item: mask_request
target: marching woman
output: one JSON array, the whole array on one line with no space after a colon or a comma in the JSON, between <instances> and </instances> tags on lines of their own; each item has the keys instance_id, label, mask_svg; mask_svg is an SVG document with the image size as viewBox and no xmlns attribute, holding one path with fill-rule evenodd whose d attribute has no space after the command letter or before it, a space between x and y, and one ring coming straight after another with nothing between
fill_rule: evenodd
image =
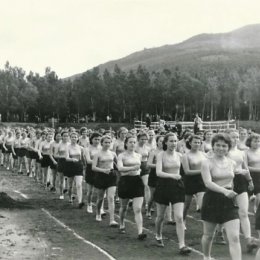
<instances>
[{"instance_id":1,"label":"marching woman","mask_svg":"<svg viewBox=\"0 0 260 260\"><path fill-rule=\"evenodd\" d=\"M128 131L125 127L121 127L118 132L118 137L115 141L114 143L113 150L115 152L117 156L121 153L125 151L124 146L124 144Z\"/></svg>"},{"instance_id":2,"label":"marching woman","mask_svg":"<svg viewBox=\"0 0 260 260\"><path fill-rule=\"evenodd\" d=\"M213 237L217 224L223 224L228 238L230 255L232 260L241 260L241 248L239 238L240 222L239 220L238 209L234 202L235 197L238 196L236 192L232 190L233 184L233 180L235 175L236 163L226 156L231 148L231 140L229 136L225 134L216 134L212 139L212 148L214 154L212 158L208 158L202 162L202 171L201 171L203 180L207 189L204 195L201 211L201 215L203 222L202 251L203 249L204 260L208 260L211 259L211 250Z\"/></svg>"},{"instance_id":3,"label":"marching woman","mask_svg":"<svg viewBox=\"0 0 260 260\"><path fill-rule=\"evenodd\" d=\"M87 164L86 169L86 173L85 177L87 186L87 212L89 213L93 213L92 202L92 198L94 187L94 182L95 174L93 170L92 169L92 164L95 153L96 155L101 149L100 145L101 135L98 133L93 133L90 138L90 143L89 147L85 149L85 155Z\"/></svg>"},{"instance_id":4,"label":"marching woman","mask_svg":"<svg viewBox=\"0 0 260 260\"><path fill-rule=\"evenodd\" d=\"M174 216L176 223L176 229L179 245L179 253L183 255L188 255L191 251L185 244L185 236L183 216L185 194L183 182L182 182L180 173L181 161L181 154L176 151L177 144L178 140L177 135L173 133L169 133L165 135L163 142L163 151L157 155L156 172L158 177L154 197L157 207L157 217L155 222L156 234L156 241L158 246L164 247L162 236L163 224L165 213L167 206L171 203L173 208Z\"/></svg>"},{"instance_id":5,"label":"marching woman","mask_svg":"<svg viewBox=\"0 0 260 260\"><path fill-rule=\"evenodd\" d=\"M47 133L45 131L37 130L36 132L35 149L34 149L37 154L36 158L35 173L36 176L35 177L36 182L41 182L42 178L41 168L41 164L39 151L41 143L45 141Z\"/></svg>"},{"instance_id":6,"label":"marching woman","mask_svg":"<svg viewBox=\"0 0 260 260\"><path fill-rule=\"evenodd\" d=\"M22 173L23 163L24 163L27 176L29 176L29 170L28 163L26 155L28 151L27 149L29 144L29 139L27 138L27 134L26 132L22 132L21 134L19 150L18 156L19 172Z\"/></svg>"},{"instance_id":7,"label":"marching woman","mask_svg":"<svg viewBox=\"0 0 260 260\"><path fill-rule=\"evenodd\" d=\"M34 131L31 130L28 135L29 140L27 150L28 150L27 157L28 163L29 175L30 177L34 177L35 172L36 168L35 170L36 157L35 148L35 144L36 138L35 140L35 135Z\"/></svg>"},{"instance_id":8,"label":"marching woman","mask_svg":"<svg viewBox=\"0 0 260 260\"><path fill-rule=\"evenodd\" d=\"M83 170L83 155L84 151L82 147L77 144L78 139L78 135L75 131L70 134L70 138L71 142L68 146L66 151L66 167L68 167L68 169L66 169L67 174L69 178L69 193L68 191L69 199L70 203L72 203L72 188L74 180L75 180L77 193L78 203L78 207L81 209L84 205L82 195Z\"/></svg>"},{"instance_id":9,"label":"marching woman","mask_svg":"<svg viewBox=\"0 0 260 260\"><path fill-rule=\"evenodd\" d=\"M66 131L62 131L64 132L61 132L62 141L60 143L57 149L58 150L56 156L58 158L57 173L58 171L59 181L59 187L60 197L58 197L62 200L64 199L64 195L66 184L65 177L64 179L66 172L66 160L67 150L69 142L68 143L69 137L69 133ZM64 184L65 181L65 186Z\"/></svg>"},{"instance_id":10,"label":"marching woman","mask_svg":"<svg viewBox=\"0 0 260 260\"><path fill-rule=\"evenodd\" d=\"M206 132L205 130L204 137L204 141L202 143L201 147L201 151L205 152L206 153L207 153L212 150L211 140L213 135L213 132L211 130L207 130Z\"/></svg>"},{"instance_id":11,"label":"marching woman","mask_svg":"<svg viewBox=\"0 0 260 260\"><path fill-rule=\"evenodd\" d=\"M0 163L2 167L3 165L3 159L4 161L3 155L4 157L3 148L4 134L4 132L1 128L0 130Z\"/></svg>"},{"instance_id":12,"label":"marching woman","mask_svg":"<svg viewBox=\"0 0 260 260\"><path fill-rule=\"evenodd\" d=\"M247 131L246 129L242 128L240 128L239 133L239 141L237 146L239 150L245 151L243 150L248 150L248 147L246 145L246 141L248 136Z\"/></svg>"},{"instance_id":13,"label":"marching woman","mask_svg":"<svg viewBox=\"0 0 260 260\"><path fill-rule=\"evenodd\" d=\"M9 170L12 166L12 160L11 156L12 152L11 146L12 148L13 139L14 141L13 133L9 130L6 137L4 138L3 147L5 151L4 154L4 165L5 165L7 170Z\"/></svg>"},{"instance_id":14,"label":"marching woman","mask_svg":"<svg viewBox=\"0 0 260 260\"><path fill-rule=\"evenodd\" d=\"M56 178L57 174L58 156L58 150L61 140L61 133L57 132L56 132L54 136L54 142L52 142L51 147L51 152L50 157L52 162L50 166L51 170L51 183L52 187L51 187L50 191L55 192L56 192Z\"/></svg>"},{"instance_id":15,"label":"marching woman","mask_svg":"<svg viewBox=\"0 0 260 260\"><path fill-rule=\"evenodd\" d=\"M155 133L154 130L150 130L147 132L149 139L148 137L148 142L146 144L150 149L151 150L155 150L157 146L156 143L155 137Z\"/></svg>"},{"instance_id":16,"label":"marching woman","mask_svg":"<svg viewBox=\"0 0 260 260\"><path fill-rule=\"evenodd\" d=\"M141 169L140 175L144 184L145 190L145 207L147 210L148 206L148 202L150 201L150 190L148 185L149 169L147 164L148 160L149 152L150 152L150 148L151 147L147 146L148 139L148 135L144 132L145 133L139 133L137 136L138 144L135 151L141 155L141 165L140 169Z\"/></svg>"},{"instance_id":17,"label":"marching woman","mask_svg":"<svg viewBox=\"0 0 260 260\"><path fill-rule=\"evenodd\" d=\"M52 162L50 157L51 151L51 145L53 141L53 136L52 132L48 132L47 135L46 140L42 141L40 144L39 151L38 153L41 164L42 178L42 184L46 187L44 188L48 188L49 184L50 183L47 183L48 172L48 168L51 166Z\"/></svg>"},{"instance_id":18,"label":"marching woman","mask_svg":"<svg viewBox=\"0 0 260 260\"><path fill-rule=\"evenodd\" d=\"M101 215L101 209L104 198L105 193L107 190L107 196L109 213L110 217L110 227L117 227L118 223L114 219L114 215L115 207L114 200L116 189L116 185L117 177L114 171L114 164L116 161L116 154L110 150L112 140L110 136L103 136L101 139L101 143L102 149L96 154L94 156L92 164L92 169L95 173L95 187L97 190L97 195L96 218L97 222L102 220Z\"/></svg>"},{"instance_id":19,"label":"marching woman","mask_svg":"<svg viewBox=\"0 0 260 260\"><path fill-rule=\"evenodd\" d=\"M22 172L18 171L18 157L20 145L21 132L20 131L16 131L15 135L15 139L13 141L12 146L11 150L12 148L13 164L13 172L15 172L17 166L17 168L18 174L22 174Z\"/></svg>"},{"instance_id":20,"label":"marching woman","mask_svg":"<svg viewBox=\"0 0 260 260\"><path fill-rule=\"evenodd\" d=\"M249 148L250 149L246 151L246 156L248 167L249 170L253 181L254 187L254 194L256 195L255 204L255 210L257 209L260 203L260 148L260 135L256 134L253 134L247 139L246 144Z\"/></svg>"},{"instance_id":21,"label":"marching woman","mask_svg":"<svg viewBox=\"0 0 260 260\"><path fill-rule=\"evenodd\" d=\"M184 154L182 158L182 165L185 173L184 177L185 195L184 218L185 219L192 200L193 195L196 195L196 201L198 205L199 209L201 209L203 196L205 191L205 186L201 174L201 165L202 161L206 158L204 153L200 151L202 141L199 135L191 135L188 140L187 144L186 144L190 151Z\"/></svg>"},{"instance_id":22,"label":"marching woman","mask_svg":"<svg viewBox=\"0 0 260 260\"><path fill-rule=\"evenodd\" d=\"M82 127L80 130L80 137L78 141L78 144L83 147L86 148L89 146L89 139L87 135L88 134L87 129L88 128Z\"/></svg>"},{"instance_id":23,"label":"marching woman","mask_svg":"<svg viewBox=\"0 0 260 260\"><path fill-rule=\"evenodd\" d=\"M251 229L250 222L248 216L249 199L248 198L248 190L252 191L254 187L253 182L251 177L247 166L245 152L238 149L237 145L239 141L239 133L233 130L230 134L231 142L231 148L227 156L231 159L236 163L234 172L235 176L233 181L234 185L234 190L237 194L236 199L236 203L239 209L238 211L241 224L241 227L247 243L247 251L250 252L257 247L254 243L254 241L251 236Z\"/></svg>"},{"instance_id":24,"label":"marching woman","mask_svg":"<svg viewBox=\"0 0 260 260\"><path fill-rule=\"evenodd\" d=\"M133 209L138 232L138 239L143 240L148 236L143 233L143 219L141 210L142 208L144 193L144 185L140 176L141 155L135 152L137 142L135 137L130 136L125 139L125 151L118 156L118 164L117 162L118 169L121 175L118 185L118 194L120 199L120 231L123 235L125 232L125 219L128 203L131 198L133 201Z\"/></svg>"},{"instance_id":25,"label":"marching woman","mask_svg":"<svg viewBox=\"0 0 260 260\"><path fill-rule=\"evenodd\" d=\"M147 163L150 170L148 180L148 184L150 191L150 199L148 203L147 216L150 219L152 219L151 215L151 211L152 205L154 198L154 193L156 185L157 180L156 169L156 157L163 149L162 145L164 137L165 136L157 136L156 139L157 148L149 153L148 163Z\"/></svg>"}]
</instances>

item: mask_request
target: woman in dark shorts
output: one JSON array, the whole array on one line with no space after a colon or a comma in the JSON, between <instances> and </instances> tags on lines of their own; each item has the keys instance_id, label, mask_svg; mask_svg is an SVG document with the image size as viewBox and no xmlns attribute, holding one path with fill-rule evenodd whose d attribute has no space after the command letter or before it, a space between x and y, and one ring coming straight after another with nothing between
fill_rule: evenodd
<instances>
[{"instance_id":1,"label":"woman in dark shorts","mask_svg":"<svg viewBox=\"0 0 260 260\"><path fill-rule=\"evenodd\" d=\"M48 132L47 136L45 141L41 142L38 154L39 154L39 158L41 163L42 181L42 183L45 187L47 190L48 186L47 180L48 174L48 168L51 166L52 162L50 157L51 151L51 144L53 141L53 134L52 132Z\"/></svg>"},{"instance_id":2,"label":"woman in dark shorts","mask_svg":"<svg viewBox=\"0 0 260 260\"><path fill-rule=\"evenodd\" d=\"M69 142L68 143L69 137L69 135L67 131L63 131L61 134L62 140L59 145L58 148L57 154L58 162L57 170L59 178L59 191L60 195L59 199L63 200L64 198L64 194L66 186L66 182L64 177L66 177L66 161L67 149Z\"/></svg>"},{"instance_id":3,"label":"woman in dark shorts","mask_svg":"<svg viewBox=\"0 0 260 260\"><path fill-rule=\"evenodd\" d=\"M93 133L90 137L90 143L89 147L85 148L85 159L87 163L86 167L86 171L85 178L87 186L87 212L89 213L93 213L92 203L92 199L94 188L94 182L95 174L92 169L92 162L95 154L97 154L101 149L100 143L101 137L102 136L98 133Z\"/></svg>"},{"instance_id":4,"label":"woman in dark shorts","mask_svg":"<svg viewBox=\"0 0 260 260\"><path fill-rule=\"evenodd\" d=\"M248 213L249 204L248 191L253 191L254 188L252 179L250 175L249 170L247 165L245 152L238 149L237 145L239 141L239 134L237 130L232 130L229 134L232 142L232 146L228 154L228 158L232 159L236 163L235 168L235 176L233 180L234 188L233 186L234 191L238 194L236 197L236 203L239 209L238 211L241 224L241 228L245 238L247 245L247 251L250 252L258 246L254 243L254 239L251 236L251 228Z\"/></svg>"},{"instance_id":5,"label":"woman in dark shorts","mask_svg":"<svg viewBox=\"0 0 260 260\"><path fill-rule=\"evenodd\" d=\"M253 191L256 196L255 203L255 212L258 207L260 203L260 135L256 134L253 134L247 139L246 144L249 148L250 149L245 152L246 154L246 158L248 167L253 181L254 187L254 191Z\"/></svg>"},{"instance_id":6,"label":"woman in dark shorts","mask_svg":"<svg viewBox=\"0 0 260 260\"><path fill-rule=\"evenodd\" d=\"M205 186L201 174L201 165L202 161L206 159L205 154L200 150L202 142L201 137L197 135L191 135L188 140L186 146L190 151L184 154L182 158L182 164L185 175L184 176L185 195L184 216L184 221L185 219L192 200L193 195L196 195L198 207L201 209L203 197L205 192Z\"/></svg>"},{"instance_id":7,"label":"woman in dark shorts","mask_svg":"<svg viewBox=\"0 0 260 260\"><path fill-rule=\"evenodd\" d=\"M66 171L69 178L69 192L68 190L69 200L71 204L72 202L72 186L75 179L78 202L78 206L80 209L84 206L82 194L83 171L83 148L77 144L78 139L78 135L76 132L72 132L70 135L71 142L72 143L68 145L66 156L66 160L67 162L66 167L68 168Z\"/></svg>"},{"instance_id":8,"label":"woman in dark shorts","mask_svg":"<svg viewBox=\"0 0 260 260\"><path fill-rule=\"evenodd\" d=\"M140 175L142 179L145 189L145 195L144 193L145 201L145 208L148 209L148 203L150 199L150 190L148 185L149 169L148 165L147 164L149 153L151 149L147 144L148 140L148 135L144 132L142 132L137 135L138 144L135 151L141 155L141 165L140 169L141 169Z\"/></svg>"},{"instance_id":9,"label":"woman in dark shorts","mask_svg":"<svg viewBox=\"0 0 260 260\"><path fill-rule=\"evenodd\" d=\"M7 171L8 170L12 167L11 163L12 161L11 157L12 151L12 149L11 149L14 138L13 133L9 130L6 137L4 138L3 147L5 151L4 156L4 163L6 167Z\"/></svg>"},{"instance_id":10,"label":"woman in dark shorts","mask_svg":"<svg viewBox=\"0 0 260 260\"><path fill-rule=\"evenodd\" d=\"M150 169L148 180L148 184L150 191L150 199L148 203L148 207L146 215L147 215L148 219L152 219L151 212L151 210L152 204L154 200L154 193L156 185L157 180L156 169L156 157L163 149L162 145L164 137L160 135L156 137L156 141L157 147L156 149L151 151L149 154L148 162L148 166Z\"/></svg>"},{"instance_id":11,"label":"woman in dark shorts","mask_svg":"<svg viewBox=\"0 0 260 260\"><path fill-rule=\"evenodd\" d=\"M121 175L118 185L118 193L120 200L120 233L125 233L125 219L127 208L128 203L131 198L133 201L133 209L135 217L135 221L137 225L138 235L138 239L141 240L145 239L147 235L143 233L143 221L141 209L142 208L144 192L144 186L140 174L141 159L141 155L135 152L137 139L136 141L136 137L130 136L125 139L125 152L121 153L118 157L118 164L117 162L118 169Z\"/></svg>"},{"instance_id":12,"label":"woman in dark shorts","mask_svg":"<svg viewBox=\"0 0 260 260\"><path fill-rule=\"evenodd\" d=\"M57 132L56 132L54 136L54 142L52 142L51 147L51 152L50 157L52 162L50 166L51 172L51 187L50 191L55 192L56 192L56 178L57 174L58 156L58 148L61 142L61 133Z\"/></svg>"},{"instance_id":13,"label":"woman in dark shorts","mask_svg":"<svg viewBox=\"0 0 260 260\"><path fill-rule=\"evenodd\" d=\"M27 149L29 144L29 139L27 137L27 133L23 131L21 134L20 144L18 156L19 170L20 173L24 172L23 171L23 164L25 165L25 169L28 177L29 175L29 170L28 163L26 155L28 151Z\"/></svg>"},{"instance_id":14,"label":"woman in dark shorts","mask_svg":"<svg viewBox=\"0 0 260 260\"><path fill-rule=\"evenodd\" d=\"M185 195L184 186L180 176L181 159L182 155L176 151L178 139L176 134L172 133L168 133L164 138L163 143L163 151L157 155L156 171L157 175L157 183L154 195L154 199L156 203L157 207L157 216L155 224L156 232L156 242L159 247L164 247L162 236L163 224L165 213L167 207L171 203L173 208L174 216L176 223L176 229L179 245L179 253L183 255L188 255L191 251L185 244L185 233L184 228L183 215Z\"/></svg>"},{"instance_id":15,"label":"woman in dark shorts","mask_svg":"<svg viewBox=\"0 0 260 260\"><path fill-rule=\"evenodd\" d=\"M212 139L213 157L207 159L202 162L202 171L201 171L203 180L207 189L204 195L201 211L201 217L203 222L202 250L204 255L204 259L210 259L212 243L212 241L217 224L223 224L228 238L230 255L232 260L241 260L241 248L239 239L240 221L239 222L238 208L235 204L235 198L238 194L232 190L233 184L235 166L235 162L226 156L231 148L231 138L226 134L216 134Z\"/></svg>"},{"instance_id":16,"label":"woman in dark shorts","mask_svg":"<svg viewBox=\"0 0 260 260\"><path fill-rule=\"evenodd\" d=\"M256 229L258 233L258 237L260 237L260 207L259 205L256 211L255 218L255 229ZM258 250L256 254L255 260L259 260L260 258L260 240L258 239L257 241L259 249Z\"/></svg>"},{"instance_id":17,"label":"woman in dark shorts","mask_svg":"<svg viewBox=\"0 0 260 260\"><path fill-rule=\"evenodd\" d=\"M96 215L96 221L102 221L101 214L101 209L104 198L105 193L107 190L107 195L108 205L110 220L109 225L112 227L117 227L118 225L114 218L114 213L115 207L114 200L116 189L116 184L117 178L116 174L114 170L114 164L116 161L116 154L110 150L112 139L110 136L103 136L101 139L101 143L102 149L96 154L94 156L92 164L92 169L95 173L95 178L94 185L97 191Z\"/></svg>"},{"instance_id":18,"label":"woman in dark shorts","mask_svg":"<svg viewBox=\"0 0 260 260\"><path fill-rule=\"evenodd\" d=\"M16 169L18 172L18 174L23 174L19 171L18 170L18 157L19 153L20 145L21 132L17 130L15 134L15 139L13 141L11 149L12 149L13 163L13 171L14 173Z\"/></svg>"}]
</instances>

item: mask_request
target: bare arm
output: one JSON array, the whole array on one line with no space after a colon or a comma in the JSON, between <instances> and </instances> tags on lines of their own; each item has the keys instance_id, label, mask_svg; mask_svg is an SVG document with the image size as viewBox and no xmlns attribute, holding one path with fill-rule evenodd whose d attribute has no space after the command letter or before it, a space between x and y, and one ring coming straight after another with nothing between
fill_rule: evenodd
<instances>
[{"instance_id":1,"label":"bare arm","mask_svg":"<svg viewBox=\"0 0 260 260\"><path fill-rule=\"evenodd\" d=\"M191 170L189 165L188 158L187 154L184 154L182 157L181 163L182 162L183 169L186 175L192 176L197 175L201 173L201 170Z\"/></svg>"},{"instance_id":2,"label":"bare arm","mask_svg":"<svg viewBox=\"0 0 260 260\"><path fill-rule=\"evenodd\" d=\"M148 162L147 163L148 167L152 168L156 168L156 164L153 163L155 155L155 150L154 150L149 153Z\"/></svg>"}]
</instances>

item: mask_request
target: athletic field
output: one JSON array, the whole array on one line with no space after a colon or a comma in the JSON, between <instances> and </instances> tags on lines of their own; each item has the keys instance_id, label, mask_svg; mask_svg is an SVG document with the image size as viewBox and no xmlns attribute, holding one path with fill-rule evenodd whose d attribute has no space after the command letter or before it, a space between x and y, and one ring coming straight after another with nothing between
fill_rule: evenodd
<instances>
[{"instance_id":1,"label":"athletic field","mask_svg":"<svg viewBox=\"0 0 260 260\"><path fill-rule=\"evenodd\" d=\"M131 259L173 259L177 260L182 259L202 259L201 247L202 225L199 213L194 212L194 204L190 211L187 221L186 242L188 246L192 248L193 252L187 257L179 255L175 227L171 225L164 225L164 238L165 248L159 248L155 245L154 234L154 215L152 220L148 220L143 213L145 231L149 237L144 241L137 240L137 234L131 207L127 214L126 234L119 234L118 229L107 226L109 222L108 216L104 217L101 223L95 222L95 214L90 214L86 212L86 206L81 210L77 208L77 202L74 206L68 203L68 196L63 202L58 199L58 193L54 194L44 188L38 184L30 177L13 174L0 168L0 190L1 194L0 201L0 259L42 259L85 259L89 260L106 259L120 259L124 260ZM216 259L229 259L228 249L228 245L218 245L214 244L212 256ZM243 254L243 259L254 259L254 254L248 255L245 251L245 244L241 234L241 239ZM253 227L254 225L254 218L252 213L250 213L250 219ZM118 217L119 206L117 204L116 209L116 213ZM257 234L252 228L254 237Z\"/></svg>"}]
</instances>

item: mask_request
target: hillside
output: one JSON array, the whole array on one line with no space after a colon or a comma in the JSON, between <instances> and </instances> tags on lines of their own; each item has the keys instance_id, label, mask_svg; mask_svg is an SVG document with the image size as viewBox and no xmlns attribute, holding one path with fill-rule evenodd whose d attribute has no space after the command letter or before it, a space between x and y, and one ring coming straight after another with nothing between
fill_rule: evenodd
<instances>
[{"instance_id":1,"label":"hillside","mask_svg":"<svg viewBox=\"0 0 260 260\"><path fill-rule=\"evenodd\" d=\"M128 71L131 69L136 69L139 64L143 65L150 71L156 71L164 69L169 69L171 70L177 66L185 68L196 65L207 66L210 64L226 64L227 66L231 66L235 63L243 64L260 65L260 24L246 26L228 33L210 34L202 34L194 36L180 43L172 45L167 45L160 47L139 51L117 60L110 61L106 63L98 65L102 73L106 69L112 71L116 63L121 69ZM80 73L69 78L74 78L81 75Z\"/></svg>"}]
</instances>

